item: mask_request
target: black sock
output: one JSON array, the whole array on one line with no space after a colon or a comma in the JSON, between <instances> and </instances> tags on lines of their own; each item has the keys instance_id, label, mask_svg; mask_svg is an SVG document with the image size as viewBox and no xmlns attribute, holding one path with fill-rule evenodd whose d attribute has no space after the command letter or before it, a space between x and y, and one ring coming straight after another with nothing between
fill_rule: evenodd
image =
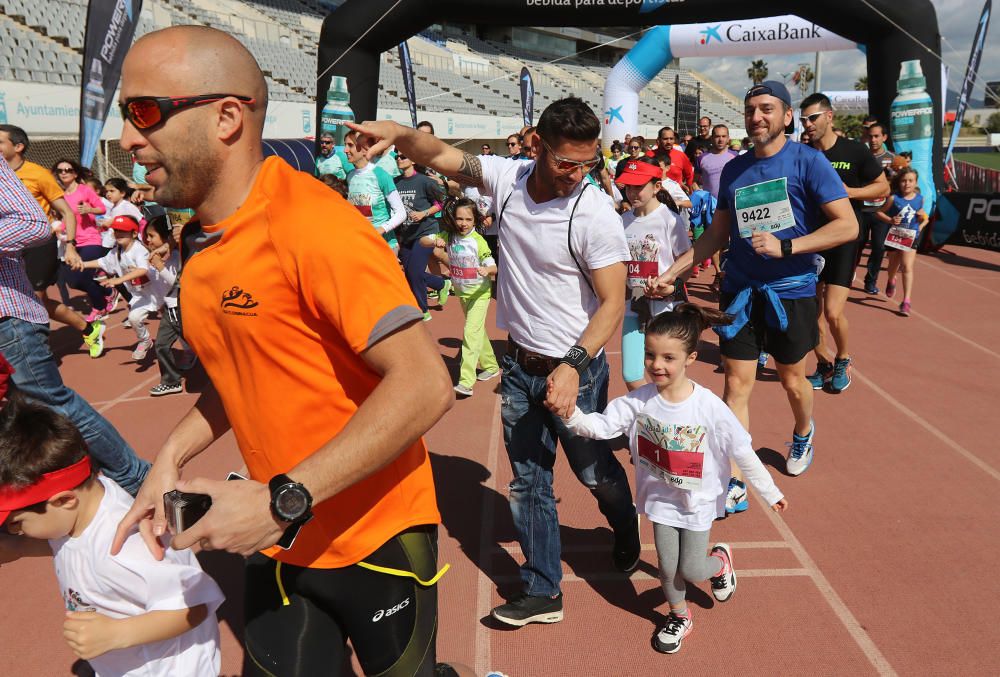
<instances>
[{"instance_id":1,"label":"black sock","mask_svg":"<svg viewBox=\"0 0 1000 677\"><path fill-rule=\"evenodd\" d=\"M82 333L83 336L88 336L93 330L93 326L91 322L86 322L86 325Z\"/></svg>"}]
</instances>

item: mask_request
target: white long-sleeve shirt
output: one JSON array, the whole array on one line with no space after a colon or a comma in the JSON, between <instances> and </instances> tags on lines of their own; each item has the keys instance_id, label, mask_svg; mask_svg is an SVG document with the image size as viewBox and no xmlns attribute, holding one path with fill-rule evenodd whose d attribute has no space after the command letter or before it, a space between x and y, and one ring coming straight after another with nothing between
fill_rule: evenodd
<instances>
[{"instance_id":1,"label":"white long-sleeve shirt","mask_svg":"<svg viewBox=\"0 0 1000 677\"><path fill-rule=\"evenodd\" d=\"M730 458L742 470L747 480L770 506L784 497L753 450L750 436L722 400L705 388L693 382L693 393L681 403L670 403L660 396L654 384L648 384L609 403L604 413L584 414L578 407L565 423L574 434L593 439L611 439L627 432L636 472L637 505L652 522L695 531L709 531L715 518L725 515L725 502L730 474Z\"/></svg>"}]
</instances>

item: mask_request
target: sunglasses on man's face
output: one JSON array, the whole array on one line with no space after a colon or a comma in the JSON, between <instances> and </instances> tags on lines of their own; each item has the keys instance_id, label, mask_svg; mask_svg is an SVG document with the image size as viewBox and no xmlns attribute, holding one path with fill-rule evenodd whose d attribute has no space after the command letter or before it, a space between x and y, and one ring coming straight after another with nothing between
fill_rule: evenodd
<instances>
[{"instance_id":1,"label":"sunglasses on man's face","mask_svg":"<svg viewBox=\"0 0 1000 677\"><path fill-rule=\"evenodd\" d=\"M548 152L554 162L556 169L562 172L570 172L581 168L585 174L593 169L600 161L599 155L592 160L582 162L563 157L553 152L551 148L546 142L542 141L543 145Z\"/></svg>"},{"instance_id":2,"label":"sunglasses on man's face","mask_svg":"<svg viewBox=\"0 0 1000 677\"><path fill-rule=\"evenodd\" d=\"M825 114L825 111L819 111L812 114L798 118L800 122L803 126L807 123L813 124L821 117Z\"/></svg>"},{"instance_id":3,"label":"sunglasses on man's face","mask_svg":"<svg viewBox=\"0 0 1000 677\"><path fill-rule=\"evenodd\" d=\"M132 97L119 104L122 118L128 120L138 129L148 129L159 124L172 114L185 108L229 98L234 98L244 104L249 105L256 104L256 98L231 94L207 94L184 97L156 97L152 96Z\"/></svg>"}]
</instances>

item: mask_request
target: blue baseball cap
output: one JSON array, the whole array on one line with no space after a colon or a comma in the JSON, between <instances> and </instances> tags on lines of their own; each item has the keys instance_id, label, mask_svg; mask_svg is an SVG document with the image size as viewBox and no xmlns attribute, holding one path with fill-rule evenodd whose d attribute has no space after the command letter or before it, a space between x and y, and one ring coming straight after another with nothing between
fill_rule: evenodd
<instances>
[{"instance_id":1,"label":"blue baseball cap","mask_svg":"<svg viewBox=\"0 0 1000 677\"><path fill-rule=\"evenodd\" d=\"M787 106L791 107L791 97L788 90L783 83L771 80L767 80L753 86L746 93L744 101L746 102L753 97L764 95L770 95L775 97L784 102Z\"/></svg>"}]
</instances>

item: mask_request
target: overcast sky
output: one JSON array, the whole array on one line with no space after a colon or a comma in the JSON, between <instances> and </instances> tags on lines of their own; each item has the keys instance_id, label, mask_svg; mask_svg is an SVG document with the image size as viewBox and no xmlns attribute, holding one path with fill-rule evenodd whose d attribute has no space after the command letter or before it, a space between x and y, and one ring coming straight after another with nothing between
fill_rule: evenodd
<instances>
[{"instance_id":1,"label":"overcast sky","mask_svg":"<svg viewBox=\"0 0 1000 677\"><path fill-rule=\"evenodd\" d=\"M964 76L977 23L985 0L931 0L937 10L943 59L950 67L949 88L957 91ZM821 87L825 90L849 90L854 88L855 81L867 72L866 57L858 50L825 52L821 57ZM744 57L726 58L686 58L681 60L683 67L699 71L740 97L750 83L746 73L751 59ZM972 99L979 106L983 98L983 85L988 81L1000 81L1000 21L996 15L1000 10L1000 0L994 5L977 82ZM794 55L760 55L768 63L769 77L794 72L800 63L814 64L814 53Z\"/></svg>"}]
</instances>

